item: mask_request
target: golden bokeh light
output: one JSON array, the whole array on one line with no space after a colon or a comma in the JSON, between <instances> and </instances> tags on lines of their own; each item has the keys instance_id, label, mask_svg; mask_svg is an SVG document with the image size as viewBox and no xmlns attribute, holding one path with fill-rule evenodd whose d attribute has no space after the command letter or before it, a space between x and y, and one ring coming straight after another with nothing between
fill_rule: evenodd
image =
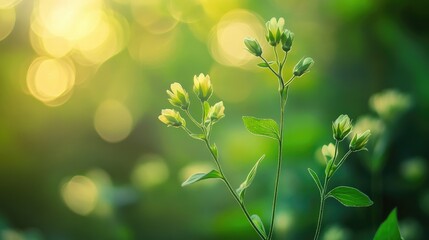
<instances>
[{"instance_id":1,"label":"golden bokeh light","mask_svg":"<svg viewBox=\"0 0 429 240\"><path fill-rule=\"evenodd\" d=\"M252 91L253 85L246 77L242 77L249 73L242 70L237 69L220 65L215 63L210 70L210 74L211 78L216 85L216 90L215 94L220 97L219 98L229 102L241 102L247 99L250 95ZM241 91L237 91L238 88Z\"/></svg>"},{"instance_id":2,"label":"golden bokeh light","mask_svg":"<svg viewBox=\"0 0 429 240\"><path fill-rule=\"evenodd\" d=\"M96 207L99 196L99 191L96 185L90 178L83 176L74 176L67 182L63 186L61 190L61 194L64 201L67 206L71 210L76 213L80 215L87 215L91 213Z\"/></svg>"},{"instance_id":3,"label":"golden bokeh light","mask_svg":"<svg viewBox=\"0 0 429 240\"><path fill-rule=\"evenodd\" d=\"M56 106L64 103L67 99L67 95L73 88L75 81L75 71L73 63L69 60L65 59L56 59L44 57L39 57L33 61L28 70L26 80L28 91L37 99L50 106Z\"/></svg>"},{"instance_id":4,"label":"golden bokeh light","mask_svg":"<svg viewBox=\"0 0 429 240\"><path fill-rule=\"evenodd\" d=\"M154 155L145 155L140 158L137 164L132 173L131 178L133 184L139 188L144 189L149 189L156 186L161 184L167 180L169 176L169 170L166 163L160 156Z\"/></svg>"},{"instance_id":5,"label":"golden bokeh light","mask_svg":"<svg viewBox=\"0 0 429 240\"><path fill-rule=\"evenodd\" d=\"M7 37L11 33L14 28L16 19L16 15L15 8L6 8L2 9L0 5L0 41L1 41ZM1 5L1 1L0 3Z\"/></svg>"},{"instance_id":6,"label":"golden bokeh light","mask_svg":"<svg viewBox=\"0 0 429 240\"><path fill-rule=\"evenodd\" d=\"M127 107L126 107L121 103L115 100L106 100L97 108L94 118L94 125L95 129L99 135L102 139L108 142L114 143L119 142L127 138L131 131L133 126L133 119Z\"/></svg>"},{"instance_id":7,"label":"golden bokeh light","mask_svg":"<svg viewBox=\"0 0 429 240\"><path fill-rule=\"evenodd\" d=\"M0 9L8 9L12 8L22 1L23 0L0 0Z\"/></svg>"},{"instance_id":8,"label":"golden bokeh light","mask_svg":"<svg viewBox=\"0 0 429 240\"><path fill-rule=\"evenodd\" d=\"M242 66L244 65L254 58L254 56L247 52L244 46L243 39L246 37L253 37L260 40L264 38L262 34L264 31L260 19L256 14L245 10L234 10L224 15L216 26L212 30L210 42L210 51L214 59L221 64L231 66Z\"/></svg>"}]
</instances>

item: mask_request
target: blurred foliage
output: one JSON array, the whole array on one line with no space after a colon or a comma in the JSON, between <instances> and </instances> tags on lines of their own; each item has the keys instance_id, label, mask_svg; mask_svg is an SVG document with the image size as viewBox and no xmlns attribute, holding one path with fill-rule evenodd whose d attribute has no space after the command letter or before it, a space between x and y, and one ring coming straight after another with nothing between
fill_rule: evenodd
<instances>
[{"instance_id":1,"label":"blurred foliage","mask_svg":"<svg viewBox=\"0 0 429 240\"><path fill-rule=\"evenodd\" d=\"M311 167L320 173L324 167L316 159L322 145L331 142L331 123L339 114L346 113L354 119L370 113L369 98L386 89L395 89L410 96L412 105L390 128L389 140L383 151L384 165L375 176L365 159L370 159L374 149L350 159L337 180L378 195L372 208L358 210L341 208L334 202L328 201L322 237L326 239L369 239L392 208L397 207L401 230L406 239L422 239L429 234L425 224L429 217L429 187L427 175L429 152L426 142L429 131L429 90L427 82L429 74L428 1L387 1L331 0L327 1L181 0L90 0L69 1L38 0L32 1L0 0L0 239L252 239L256 237L221 184L208 181L182 190L180 183L191 173L209 168L212 163L204 148L181 132L167 129L158 121L159 109L168 106L166 90L173 81L180 81L190 92L193 74L210 73L217 100L224 100L226 117L213 135L226 171L233 183L239 184L258 155L267 154L253 185L247 193L251 209L263 219L268 219L274 175L276 147L272 141L251 136L240 123L242 114L276 119L277 83L265 70L256 67L256 60L244 49L243 38L248 36L263 40L263 23L273 16L285 18L287 28L295 33L295 45L285 71L292 73L292 66L303 56L310 56L317 62L305 79L298 79L290 92L286 114L284 170L276 234L279 239L311 239L317 219L318 195L306 168Z\"/></svg>"}]
</instances>

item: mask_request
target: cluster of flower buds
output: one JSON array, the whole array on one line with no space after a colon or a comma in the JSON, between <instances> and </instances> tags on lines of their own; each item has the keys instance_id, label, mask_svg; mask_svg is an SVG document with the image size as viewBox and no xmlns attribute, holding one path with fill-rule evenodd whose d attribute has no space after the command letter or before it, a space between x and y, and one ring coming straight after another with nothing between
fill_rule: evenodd
<instances>
[{"instance_id":1,"label":"cluster of flower buds","mask_svg":"<svg viewBox=\"0 0 429 240\"><path fill-rule=\"evenodd\" d=\"M284 18L277 19L273 17L266 24L266 31L265 38L269 45L276 47L280 45L283 51L287 54L291 49L293 44L294 38L294 33L289 30L285 28L285 22ZM295 77L299 77L308 72L314 63L313 59L309 57L304 57L296 64L294 68L293 73ZM262 57L263 50L259 42L254 38L248 37L244 39L244 43L246 47L249 52L257 57ZM263 66L267 66L264 63Z\"/></svg>"},{"instance_id":2,"label":"cluster of flower buds","mask_svg":"<svg viewBox=\"0 0 429 240\"><path fill-rule=\"evenodd\" d=\"M340 115L332 124L333 138L338 141L342 141L344 139L349 135L352 130L353 127L350 119L348 115ZM349 150L354 151L366 150L365 146L369 140L370 134L371 136L370 130L366 130L365 132L361 133L355 133L349 145Z\"/></svg>"},{"instance_id":3,"label":"cluster of flower buds","mask_svg":"<svg viewBox=\"0 0 429 240\"><path fill-rule=\"evenodd\" d=\"M205 75L201 73L199 76L195 75L194 80L193 91L204 106L207 105L207 110L205 118L203 122L215 123L225 116L224 112L225 108L222 101L219 102L212 106L207 103L213 92L213 90L209 75ZM189 95L185 89L180 84L175 82L170 87L171 90L166 90L169 97L169 101L172 105L181 109L188 112L190 104ZM185 127L186 123L184 119L180 116L179 112L172 109L163 109L160 116L157 118L162 122L168 126L179 127Z\"/></svg>"}]
</instances>

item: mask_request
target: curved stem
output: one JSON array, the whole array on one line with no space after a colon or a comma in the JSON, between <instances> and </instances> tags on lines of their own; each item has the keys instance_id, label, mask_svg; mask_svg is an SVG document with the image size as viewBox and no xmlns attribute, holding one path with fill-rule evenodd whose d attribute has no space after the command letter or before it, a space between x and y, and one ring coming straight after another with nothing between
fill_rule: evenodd
<instances>
[{"instance_id":1,"label":"curved stem","mask_svg":"<svg viewBox=\"0 0 429 240\"><path fill-rule=\"evenodd\" d=\"M239 205L246 217L249 222L253 228L258 234L261 239L265 240L267 239L264 235L257 227L253 221L252 222L251 216L248 211L243 202L241 202L237 194L226 177L219 162L218 158L210 146L209 142L206 137L205 142L217 166L219 172L222 176L222 178L227 187L231 194Z\"/></svg>"},{"instance_id":2,"label":"curved stem","mask_svg":"<svg viewBox=\"0 0 429 240\"><path fill-rule=\"evenodd\" d=\"M325 196L328 183L328 179L329 178L325 177L324 185L320 196L320 206L319 210L318 221L314 238L314 240L316 240L318 239L320 234L321 226L323 220L323 216L325 200Z\"/></svg>"},{"instance_id":3,"label":"curved stem","mask_svg":"<svg viewBox=\"0 0 429 240\"><path fill-rule=\"evenodd\" d=\"M272 68L266 59L262 56L259 57L266 63L268 67L274 75L278 77L280 79L282 79L280 75Z\"/></svg>"},{"instance_id":4,"label":"curved stem","mask_svg":"<svg viewBox=\"0 0 429 240\"><path fill-rule=\"evenodd\" d=\"M198 123L193 117L190 113L188 109L187 109L185 110L184 110L189 118L195 125L201 129L202 129L202 124Z\"/></svg>"}]
</instances>

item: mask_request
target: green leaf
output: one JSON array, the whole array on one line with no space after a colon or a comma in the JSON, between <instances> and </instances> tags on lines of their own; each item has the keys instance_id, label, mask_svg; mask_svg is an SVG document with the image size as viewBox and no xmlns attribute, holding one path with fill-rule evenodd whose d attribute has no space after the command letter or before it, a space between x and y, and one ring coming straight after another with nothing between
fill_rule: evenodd
<instances>
[{"instance_id":1,"label":"green leaf","mask_svg":"<svg viewBox=\"0 0 429 240\"><path fill-rule=\"evenodd\" d=\"M274 63L274 61L269 61L268 64L265 62L258 63L257 66L264 68L270 67L268 66Z\"/></svg>"},{"instance_id":2,"label":"green leaf","mask_svg":"<svg viewBox=\"0 0 429 240\"><path fill-rule=\"evenodd\" d=\"M279 136L278 125L274 120L270 119L261 119L249 116L242 116L244 124L247 129L247 130L256 135L264 136L267 137L275 139L279 139Z\"/></svg>"},{"instance_id":3,"label":"green leaf","mask_svg":"<svg viewBox=\"0 0 429 240\"><path fill-rule=\"evenodd\" d=\"M322 186L319 178L317 174L310 168L308 168L308 171L316 184L320 194L322 193Z\"/></svg>"},{"instance_id":4,"label":"green leaf","mask_svg":"<svg viewBox=\"0 0 429 240\"><path fill-rule=\"evenodd\" d=\"M207 116L210 108L210 104L206 101L204 101L203 105L204 111L204 115L203 113L204 117L203 121L204 123L207 119Z\"/></svg>"},{"instance_id":5,"label":"green leaf","mask_svg":"<svg viewBox=\"0 0 429 240\"><path fill-rule=\"evenodd\" d=\"M188 134L193 138L199 140L204 140L205 139L205 135L203 134Z\"/></svg>"},{"instance_id":6,"label":"green leaf","mask_svg":"<svg viewBox=\"0 0 429 240\"><path fill-rule=\"evenodd\" d=\"M257 161L248 174L245 180L236 191L239 196L241 202L245 201L244 200L244 197L245 191L251 184L256 174L259 163L264 159L265 155L262 155L258 161Z\"/></svg>"},{"instance_id":7,"label":"green leaf","mask_svg":"<svg viewBox=\"0 0 429 240\"><path fill-rule=\"evenodd\" d=\"M223 179L223 177L221 173L216 170L211 170L210 172L206 173L198 173L191 176L184 182L183 182L181 186L183 187L194 183L205 179L218 178Z\"/></svg>"},{"instance_id":8,"label":"green leaf","mask_svg":"<svg viewBox=\"0 0 429 240\"><path fill-rule=\"evenodd\" d=\"M363 193L357 189L352 187L344 186L340 186L335 188L328 193L326 198L331 197L335 198L337 200L345 206L348 207L367 207L372 205L373 203L368 196Z\"/></svg>"},{"instance_id":9,"label":"green leaf","mask_svg":"<svg viewBox=\"0 0 429 240\"><path fill-rule=\"evenodd\" d=\"M218 159L218 150L216 144L212 144L211 146L211 150L213 153L216 159L217 157Z\"/></svg>"},{"instance_id":10,"label":"green leaf","mask_svg":"<svg viewBox=\"0 0 429 240\"><path fill-rule=\"evenodd\" d=\"M403 239L400 233L398 224L396 208L391 211L391 212L387 218L379 227L377 231L373 240L401 240Z\"/></svg>"},{"instance_id":11,"label":"green leaf","mask_svg":"<svg viewBox=\"0 0 429 240\"><path fill-rule=\"evenodd\" d=\"M263 223L259 216L255 214L251 215L251 217L252 221L260 232L261 232L266 239L267 236Z\"/></svg>"}]
</instances>

